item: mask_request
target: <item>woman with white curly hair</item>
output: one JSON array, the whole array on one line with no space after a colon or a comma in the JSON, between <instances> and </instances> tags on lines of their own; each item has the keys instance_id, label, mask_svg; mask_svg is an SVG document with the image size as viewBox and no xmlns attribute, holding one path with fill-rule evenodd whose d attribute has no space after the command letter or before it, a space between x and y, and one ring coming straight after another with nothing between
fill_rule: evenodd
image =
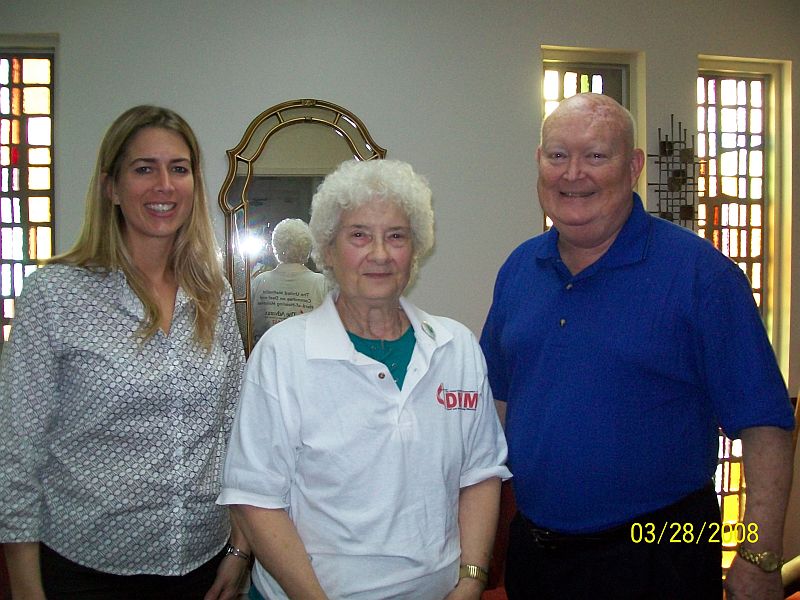
<instances>
[{"instance_id":1,"label":"woman with white curly hair","mask_svg":"<svg viewBox=\"0 0 800 600\"><path fill-rule=\"evenodd\" d=\"M325 276L304 266L309 258L312 246L312 237L308 226L303 220L289 218L279 222L273 230L271 244L274 255L278 263L274 269L260 274L253 279L251 291L251 299L253 318L254 341L258 341L267 329L289 317L309 312L321 304L327 290Z\"/></svg>"},{"instance_id":2,"label":"woman with white curly hair","mask_svg":"<svg viewBox=\"0 0 800 600\"><path fill-rule=\"evenodd\" d=\"M480 597L485 582L497 519L501 479L511 476L505 466L506 447L487 381L484 358L471 331L455 321L425 313L401 296L434 242L430 188L408 164L397 161L346 162L326 178L313 198L310 226L314 239L313 257L335 288L314 312L286 320L268 331L250 357L224 472L220 503L232 506L257 558L250 598L329 598L435 600Z\"/></svg>"}]
</instances>

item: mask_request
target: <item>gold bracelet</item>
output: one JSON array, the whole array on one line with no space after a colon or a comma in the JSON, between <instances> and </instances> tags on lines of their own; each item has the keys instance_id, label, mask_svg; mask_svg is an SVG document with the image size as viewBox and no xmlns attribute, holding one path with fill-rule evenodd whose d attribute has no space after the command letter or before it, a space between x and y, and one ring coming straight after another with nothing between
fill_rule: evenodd
<instances>
[{"instance_id":1,"label":"gold bracelet","mask_svg":"<svg viewBox=\"0 0 800 600\"><path fill-rule=\"evenodd\" d=\"M468 578L477 579L485 585L488 584L488 571L485 569L479 566L467 564L461 564L459 572L459 579Z\"/></svg>"}]
</instances>

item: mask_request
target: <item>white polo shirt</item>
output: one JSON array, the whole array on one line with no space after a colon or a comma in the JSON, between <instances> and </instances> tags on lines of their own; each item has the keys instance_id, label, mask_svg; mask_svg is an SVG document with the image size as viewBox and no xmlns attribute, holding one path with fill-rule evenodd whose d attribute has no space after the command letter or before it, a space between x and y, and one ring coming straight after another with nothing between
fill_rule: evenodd
<instances>
[{"instance_id":1,"label":"white polo shirt","mask_svg":"<svg viewBox=\"0 0 800 600\"><path fill-rule=\"evenodd\" d=\"M305 545L324 590L330 598L440 600L457 584L459 559L458 502L460 488L494 477L511 477L504 464L507 450L488 384L485 361L473 334L454 320L427 315L402 298L400 302L415 331L416 343L402 390L398 389L386 366L356 352L344 329L330 293L318 310L285 321L270 329L256 346L248 361L237 415L224 468L223 487L218 503L287 509ZM254 572L254 584L268 598L287 598L273 578L258 563Z\"/></svg>"}]
</instances>

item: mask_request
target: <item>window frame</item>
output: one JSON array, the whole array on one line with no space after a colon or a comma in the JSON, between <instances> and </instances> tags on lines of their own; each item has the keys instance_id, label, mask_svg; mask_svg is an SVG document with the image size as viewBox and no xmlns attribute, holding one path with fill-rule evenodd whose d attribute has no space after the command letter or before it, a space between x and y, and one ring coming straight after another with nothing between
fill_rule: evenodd
<instances>
[{"instance_id":1,"label":"window frame","mask_svg":"<svg viewBox=\"0 0 800 600\"><path fill-rule=\"evenodd\" d=\"M55 255L57 187L56 182L57 164L56 153L57 143L55 130L57 114L56 90L58 86L56 72L58 35L26 35L0 34L0 51L3 55L24 58L47 58L50 62L50 112L47 116L51 119L50 140L50 187L46 192L50 197L50 222L41 225L50 227L49 243L51 256ZM31 224L28 219L28 199L32 196L36 196L36 190L29 190L25 186L24 195L20 194L20 214L19 227L23 229L23 256L21 260L3 257L3 262L12 264L12 280L14 264L21 264L23 273L22 278L23 282L31 264L38 268L48 259L30 258L29 240ZM5 300L16 301L25 283L20 283L18 290L12 283L12 296L0 298L4 301L0 306L0 351L2 354L7 328L13 324L13 317L6 317ZM27 147L27 140L20 138L20 146ZM6 196L13 198L15 193L10 189ZM6 118L15 116L10 113L0 117ZM21 163L27 166L27 158ZM24 135L24 128L20 135Z\"/></svg>"},{"instance_id":2,"label":"window frame","mask_svg":"<svg viewBox=\"0 0 800 600\"><path fill-rule=\"evenodd\" d=\"M791 193L791 163L792 159L791 138L791 109L790 86L786 86L791 67L786 61L698 55L697 75L766 76L768 83L764 93L766 139L763 242L764 246L762 273L764 294L761 299L762 317L784 378L788 381L791 295L791 241L792 225L791 198L785 195Z\"/></svg>"}]
</instances>

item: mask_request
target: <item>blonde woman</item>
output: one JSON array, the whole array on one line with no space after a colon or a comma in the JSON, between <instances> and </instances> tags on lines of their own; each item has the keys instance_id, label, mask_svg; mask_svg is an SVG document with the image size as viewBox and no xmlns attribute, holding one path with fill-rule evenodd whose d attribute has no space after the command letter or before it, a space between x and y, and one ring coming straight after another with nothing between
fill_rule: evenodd
<instances>
[{"instance_id":1,"label":"blonde woman","mask_svg":"<svg viewBox=\"0 0 800 600\"><path fill-rule=\"evenodd\" d=\"M221 273L209 217L197 139L187 123L172 110L138 105L118 117L104 136L87 198L84 227L75 247L30 276L18 301L15 322L0 365L0 526L15 598L81 599L234 598L249 559L243 538L230 525L226 511L215 505L220 467L240 386L244 356L229 289Z\"/></svg>"}]
</instances>

